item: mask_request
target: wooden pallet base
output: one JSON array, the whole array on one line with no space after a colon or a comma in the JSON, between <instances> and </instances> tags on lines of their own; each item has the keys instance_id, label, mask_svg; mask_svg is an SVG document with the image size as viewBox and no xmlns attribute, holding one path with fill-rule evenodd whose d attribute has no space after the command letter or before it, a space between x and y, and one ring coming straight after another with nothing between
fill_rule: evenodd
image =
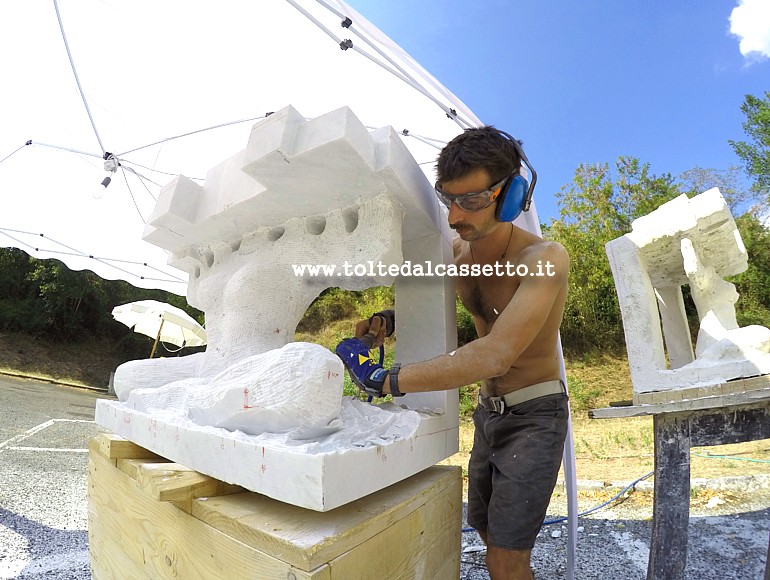
<instances>
[{"instance_id":1,"label":"wooden pallet base","mask_svg":"<svg viewBox=\"0 0 770 580\"><path fill-rule=\"evenodd\" d=\"M330 580L367 579L459 579L460 538L462 519L462 484L460 467L434 466L384 490L328 512L318 512L289 505L219 481L163 459L120 437L105 434L96 437L89 443L89 540L93 578L194 578Z\"/></svg>"}]
</instances>

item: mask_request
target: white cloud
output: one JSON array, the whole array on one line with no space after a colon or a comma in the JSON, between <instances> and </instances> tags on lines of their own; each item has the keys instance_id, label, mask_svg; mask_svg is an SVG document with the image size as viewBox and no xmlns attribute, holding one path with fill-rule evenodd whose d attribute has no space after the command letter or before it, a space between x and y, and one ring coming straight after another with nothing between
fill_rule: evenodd
<instances>
[{"instance_id":1,"label":"white cloud","mask_svg":"<svg viewBox=\"0 0 770 580\"><path fill-rule=\"evenodd\" d=\"M733 9L730 18L730 32L740 38L739 49L743 56L761 56L770 58L770 0L740 0L738 6Z\"/></svg>"}]
</instances>

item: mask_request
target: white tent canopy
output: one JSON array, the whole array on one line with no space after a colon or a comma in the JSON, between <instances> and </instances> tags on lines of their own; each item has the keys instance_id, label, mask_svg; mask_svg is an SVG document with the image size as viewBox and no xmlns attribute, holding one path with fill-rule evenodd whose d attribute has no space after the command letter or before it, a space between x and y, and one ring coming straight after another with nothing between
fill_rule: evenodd
<instances>
[{"instance_id":1,"label":"white tent canopy","mask_svg":"<svg viewBox=\"0 0 770 580\"><path fill-rule=\"evenodd\" d=\"M0 10L0 42L5 54L23 52L23 58L6 60L4 102L0 158L0 184L5 206L0 219L0 244L20 247L36 257L57 257L74 269L89 269L108 279L122 278L137 286L162 288L184 295L186 286L184 274L166 265L166 253L140 240L160 186L179 174L203 179L208 169L246 146L251 125L266 114L291 104L308 118L348 105L370 127L393 126L431 177L438 149L466 126L480 124L478 118L389 39L340 0L330 2L271 0L216 3L171 1L99 2L95 0L62 0L57 3L8 2ZM121 164L106 191L99 183L110 174L103 168L105 152L116 156ZM243 119L247 121L174 139L168 138ZM338 44L349 38L353 47L343 51ZM90 117L72 70L77 73ZM73 60L68 59L62 28ZM351 26L342 27L343 18L351 18ZM94 192L102 190L102 199L94 199ZM376 59L397 74L381 68Z\"/></svg>"}]
</instances>

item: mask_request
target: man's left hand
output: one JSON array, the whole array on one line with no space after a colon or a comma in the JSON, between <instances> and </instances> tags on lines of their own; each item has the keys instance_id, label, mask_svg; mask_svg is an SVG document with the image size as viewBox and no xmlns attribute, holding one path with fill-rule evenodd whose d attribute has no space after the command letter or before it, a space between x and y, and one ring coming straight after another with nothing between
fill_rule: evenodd
<instances>
[{"instance_id":1,"label":"man's left hand","mask_svg":"<svg viewBox=\"0 0 770 580\"><path fill-rule=\"evenodd\" d=\"M388 334L389 327L387 322L383 313L377 313L367 320L364 320L357 323L355 329L355 337L371 343L371 348L375 348L383 345L386 337L393 333Z\"/></svg>"}]
</instances>

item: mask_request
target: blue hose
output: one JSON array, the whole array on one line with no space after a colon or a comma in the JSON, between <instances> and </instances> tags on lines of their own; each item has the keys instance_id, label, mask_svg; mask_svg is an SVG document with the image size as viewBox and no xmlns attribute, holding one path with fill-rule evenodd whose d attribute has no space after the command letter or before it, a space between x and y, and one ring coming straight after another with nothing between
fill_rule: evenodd
<instances>
[{"instance_id":1,"label":"blue hose","mask_svg":"<svg viewBox=\"0 0 770 580\"><path fill-rule=\"evenodd\" d=\"M652 471L635 480L627 486L625 488L612 498L599 505L584 512L578 514L578 518L594 512L617 500L628 490L634 487L639 482L653 475L654 471ZM552 520L544 521L542 525L549 525L565 521L569 518L565 516ZM464 533L473 531L477 531L473 528L469 527L470 528L463 528L462 531Z\"/></svg>"}]
</instances>

